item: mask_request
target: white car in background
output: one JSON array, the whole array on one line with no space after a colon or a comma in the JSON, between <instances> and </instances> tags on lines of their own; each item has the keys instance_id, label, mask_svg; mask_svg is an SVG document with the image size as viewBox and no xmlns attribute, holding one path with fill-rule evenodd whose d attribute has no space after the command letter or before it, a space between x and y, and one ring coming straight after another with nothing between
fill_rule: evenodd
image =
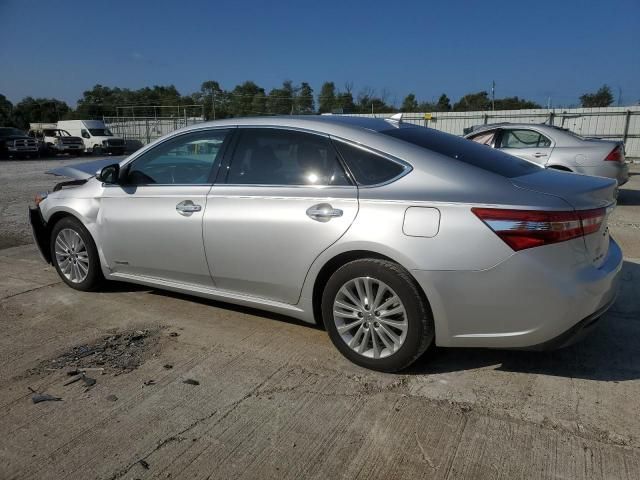
<instances>
[{"instance_id":1,"label":"white car in background","mask_svg":"<svg viewBox=\"0 0 640 480\"><path fill-rule=\"evenodd\" d=\"M624 142L582 137L563 128L541 124L529 124L501 123L475 127L465 138L500 150L504 152L539 164L545 167L589 175L607 177L617 180L619 186L629 181L628 166L625 161Z\"/></svg>"}]
</instances>

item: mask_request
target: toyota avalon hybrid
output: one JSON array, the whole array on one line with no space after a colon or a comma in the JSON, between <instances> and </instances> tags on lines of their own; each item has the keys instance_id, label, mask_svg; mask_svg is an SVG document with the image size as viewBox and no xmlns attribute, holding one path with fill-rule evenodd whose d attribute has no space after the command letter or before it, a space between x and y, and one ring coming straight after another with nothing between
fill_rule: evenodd
<instances>
[{"instance_id":1,"label":"toyota avalon hybrid","mask_svg":"<svg viewBox=\"0 0 640 480\"><path fill-rule=\"evenodd\" d=\"M566 345L588 331L614 301L622 259L621 250L609 234L607 220L616 203L616 180L544 169L536 164L443 132L403 123L400 118L377 119L330 116L237 118L194 125L159 139L117 164L111 159L66 167L51 172L74 178L57 185L50 194L39 194L29 213L35 239L45 260L54 265L63 281L75 290L96 290L105 279L130 282L268 310L324 326L337 349L355 363L375 370L398 371L413 363L429 346L543 349Z\"/></svg>"}]
</instances>

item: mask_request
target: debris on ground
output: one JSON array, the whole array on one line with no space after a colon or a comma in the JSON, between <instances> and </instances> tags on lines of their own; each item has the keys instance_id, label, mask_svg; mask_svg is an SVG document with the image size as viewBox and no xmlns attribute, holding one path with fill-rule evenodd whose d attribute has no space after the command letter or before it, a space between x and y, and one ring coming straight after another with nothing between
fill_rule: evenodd
<instances>
[{"instance_id":1,"label":"debris on ground","mask_svg":"<svg viewBox=\"0 0 640 480\"><path fill-rule=\"evenodd\" d=\"M151 386L156 384L155 380L151 379L146 381L145 381L142 383L146 386Z\"/></svg>"},{"instance_id":2,"label":"debris on ground","mask_svg":"<svg viewBox=\"0 0 640 480\"><path fill-rule=\"evenodd\" d=\"M148 470L150 467L149 463L143 459L142 459L138 462L143 468Z\"/></svg>"},{"instance_id":3,"label":"debris on ground","mask_svg":"<svg viewBox=\"0 0 640 480\"><path fill-rule=\"evenodd\" d=\"M96 380L83 374L82 377L82 379L86 386L90 387L96 384Z\"/></svg>"},{"instance_id":4,"label":"debris on ground","mask_svg":"<svg viewBox=\"0 0 640 480\"><path fill-rule=\"evenodd\" d=\"M117 374L137 369L150 356L156 351L160 340L160 328L128 331L108 335L93 343L76 346L67 352L52 360L42 362L39 366L28 371L28 374L35 374L69 368L68 376L83 375L89 371L95 371L104 374L106 370L115 370ZM95 384L95 379L87 377L83 380L89 386Z\"/></svg>"},{"instance_id":5,"label":"debris on ground","mask_svg":"<svg viewBox=\"0 0 640 480\"><path fill-rule=\"evenodd\" d=\"M172 332L168 334L170 335L168 336L173 337L178 337L180 334L177 332Z\"/></svg>"},{"instance_id":6,"label":"debris on ground","mask_svg":"<svg viewBox=\"0 0 640 480\"><path fill-rule=\"evenodd\" d=\"M184 384L193 385L199 385L200 383L199 381L192 379L187 379L183 381Z\"/></svg>"},{"instance_id":7,"label":"debris on ground","mask_svg":"<svg viewBox=\"0 0 640 480\"><path fill-rule=\"evenodd\" d=\"M165 364L164 366L163 364L163 368L168 369L172 369L173 367L173 365L169 364Z\"/></svg>"},{"instance_id":8,"label":"debris on ground","mask_svg":"<svg viewBox=\"0 0 640 480\"><path fill-rule=\"evenodd\" d=\"M117 402L118 398L116 395L112 394L111 394L106 397L106 400L115 402L116 400Z\"/></svg>"},{"instance_id":9,"label":"debris on ground","mask_svg":"<svg viewBox=\"0 0 640 480\"><path fill-rule=\"evenodd\" d=\"M83 375L81 374L77 374L64 383L63 382L63 386L67 386L80 380L81 379Z\"/></svg>"},{"instance_id":10,"label":"debris on ground","mask_svg":"<svg viewBox=\"0 0 640 480\"><path fill-rule=\"evenodd\" d=\"M32 402L35 404L48 401L62 401L62 397L58 397L45 393L34 393L32 396Z\"/></svg>"}]
</instances>

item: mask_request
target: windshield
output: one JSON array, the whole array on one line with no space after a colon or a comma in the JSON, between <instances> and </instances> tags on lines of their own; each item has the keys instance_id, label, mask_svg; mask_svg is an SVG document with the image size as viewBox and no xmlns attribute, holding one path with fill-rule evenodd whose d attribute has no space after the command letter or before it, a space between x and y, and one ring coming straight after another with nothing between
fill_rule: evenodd
<instances>
[{"instance_id":1,"label":"windshield","mask_svg":"<svg viewBox=\"0 0 640 480\"><path fill-rule=\"evenodd\" d=\"M18 129L14 128L0 128L0 136L4 137L11 136L25 136L24 132Z\"/></svg>"},{"instance_id":2,"label":"windshield","mask_svg":"<svg viewBox=\"0 0 640 480\"><path fill-rule=\"evenodd\" d=\"M62 136L70 136L70 135L67 131L58 129L45 129L43 132L45 136L51 137Z\"/></svg>"},{"instance_id":3,"label":"windshield","mask_svg":"<svg viewBox=\"0 0 640 480\"><path fill-rule=\"evenodd\" d=\"M113 136L109 129L105 128L106 129L89 129L90 134L93 136Z\"/></svg>"},{"instance_id":4,"label":"windshield","mask_svg":"<svg viewBox=\"0 0 640 480\"><path fill-rule=\"evenodd\" d=\"M541 167L533 163L504 153L478 143L431 129L422 127L405 127L381 131L380 133L391 136L426 149L491 172L509 178L525 175L538 171Z\"/></svg>"}]
</instances>

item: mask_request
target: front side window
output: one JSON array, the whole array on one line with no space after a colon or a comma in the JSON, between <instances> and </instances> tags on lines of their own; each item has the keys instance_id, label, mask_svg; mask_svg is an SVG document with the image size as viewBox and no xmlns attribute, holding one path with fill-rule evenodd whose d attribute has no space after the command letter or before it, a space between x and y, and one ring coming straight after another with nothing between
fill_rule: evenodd
<instances>
[{"instance_id":1,"label":"front side window","mask_svg":"<svg viewBox=\"0 0 640 480\"><path fill-rule=\"evenodd\" d=\"M211 182L210 177L214 168L220 161L223 143L228 134L228 130L211 130L181 135L165 141L134 160L127 170L126 174L125 183L129 185L190 185L207 184Z\"/></svg>"},{"instance_id":2,"label":"front side window","mask_svg":"<svg viewBox=\"0 0 640 480\"><path fill-rule=\"evenodd\" d=\"M82 129L81 132L81 136L86 139L92 138L91 137L89 133L86 129Z\"/></svg>"},{"instance_id":3,"label":"front side window","mask_svg":"<svg viewBox=\"0 0 640 480\"><path fill-rule=\"evenodd\" d=\"M105 128L106 129L89 129L89 133L90 132L92 136L113 136L109 129Z\"/></svg>"},{"instance_id":4,"label":"front side window","mask_svg":"<svg viewBox=\"0 0 640 480\"><path fill-rule=\"evenodd\" d=\"M343 159L347 165L358 185L367 186L380 184L388 182L402 174L407 167L399 163L362 148L340 141L336 140L335 144Z\"/></svg>"},{"instance_id":5,"label":"front side window","mask_svg":"<svg viewBox=\"0 0 640 480\"><path fill-rule=\"evenodd\" d=\"M290 130L266 128L241 129L239 140L232 157L227 183L241 185L286 185L309 186L342 186L350 184L338 159L337 154L328 137Z\"/></svg>"},{"instance_id":6,"label":"front side window","mask_svg":"<svg viewBox=\"0 0 640 480\"><path fill-rule=\"evenodd\" d=\"M545 148L550 147L551 141L540 133L532 130L504 130L500 142L500 148L513 148L517 149L532 148Z\"/></svg>"}]
</instances>

